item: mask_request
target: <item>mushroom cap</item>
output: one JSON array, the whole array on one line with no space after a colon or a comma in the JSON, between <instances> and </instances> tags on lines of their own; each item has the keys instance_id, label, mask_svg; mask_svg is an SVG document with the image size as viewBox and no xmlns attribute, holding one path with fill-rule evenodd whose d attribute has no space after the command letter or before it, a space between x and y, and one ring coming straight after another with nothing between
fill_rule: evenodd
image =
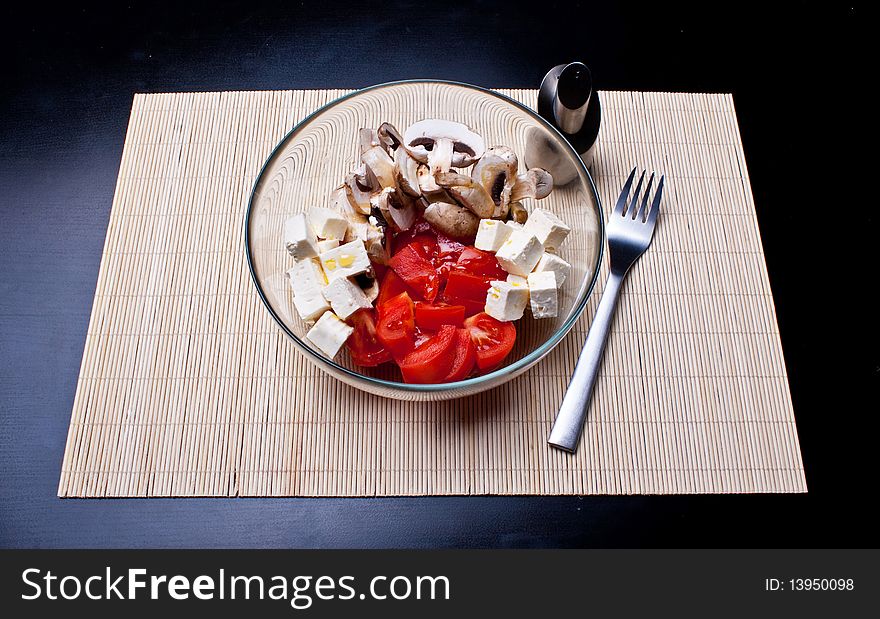
<instances>
[{"instance_id":1,"label":"mushroom cap","mask_svg":"<svg viewBox=\"0 0 880 619\"><path fill-rule=\"evenodd\" d=\"M452 166L457 167L467 167L476 162L483 154L485 150L485 144L482 137L472 131L464 124L452 121L437 119L426 119L415 123L408 128L404 135L404 143L410 150L412 156L422 163L426 163L436 141L443 140L452 142Z\"/></svg>"},{"instance_id":2,"label":"mushroom cap","mask_svg":"<svg viewBox=\"0 0 880 619\"><path fill-rule=\"evenodd\" d=\"M465 238L475 236L481 219L467 209L457 204L441 202L433 202L424 210L424 218L435 228L453 238Z\"/></svg>"}]
</instances>

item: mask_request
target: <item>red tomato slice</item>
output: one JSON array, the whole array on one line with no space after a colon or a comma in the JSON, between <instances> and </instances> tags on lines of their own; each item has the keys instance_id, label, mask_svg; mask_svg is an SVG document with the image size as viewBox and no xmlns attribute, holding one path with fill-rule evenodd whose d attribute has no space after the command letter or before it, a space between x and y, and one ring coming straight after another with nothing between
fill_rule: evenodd
<instances>
[{"instance_id":1,"label":"red tomato slice","mask_svg":"<svg viewBox=\"0 0 880 619\"><path fill-rule=\"evenodd\" d=\"M407 230L398 233L394 239L393 243L388 246L392 248L392 255L397 253L399 250L408 245L418 236L425 235L434 236L434 232L430 225L425 220L420 218L414 222L412 226Z\"/></svg>"},{"instance_id":2,"label":"red tomato slice","mask_svg":"<svg viewBox=\"0 0 880 619\"><path fill-rule=\"evenodd\" d=\"M465 317L465 307L460 305L436 305L424 303L416 303L415 308L415 318L416 324L419 328L437 332L444 325L452 325L458 327L462 325Z\"/></svg>"},{"instance_id":3,"label":"red tomato slice","mask_svg":"<svg viewBox=\"0 0 880 619\"><path fill-rule=\"evenodd\" d=\"M359 366L372 367L390 361L392 357L390 352L384 347L377 337L375 317L375 311L371 309L363 309L356 312L348 318L348 322L354 327L354 331L348 339L346 343L353 361Z\"/></svg>"},{"instance_id":4,"label":"red tomato slice","mask_svg":"<svg viewBox=\"0 0 880 619\"><path fill-rule=\"evenodd\" d=\"M446 236L441 233L437 233L438 256L445 259L448 258L453 260L457 260L459 256L465 248L466 246L460 242Z\"/></svg>"},{"instance_id":5,"label":"red tomato slice","mask_svg":"<svg viewBox=\"0 0 880 619\"><path fill-rule=\"evenodd\" d=\"M414 243L404 247L394 255L389 264L394 271L405 283L426 300L433 301L438 295L441 281L440 276L433 264L417 249Z\"/></svg>"},{"instance_id":6,"label":"red tomato slice","mask_svg":"<svg viewBox=\"0 0 880 619\"><path fill-rule=\"evenodd\" d=\"M465 327L469 332L476 349L476 363L480 370L486 370L496 367L509 354L513 347L516 337L516 330L513 323L499 321L485 313L480 313L465 320Z\"/></svg>"},{"instance_id":7,"label":"red tomato slice","mask_svg":"<svg viewBox=\"0 0 880 619\"><path fill-rule=\"evenodd\" d=\"M461 253L457 261L457 266L469 273L476 275L489 276L493 278L502 280L506 279L507 275L506 271L501 267L492 253L478 249L474 247L466 247Z\"/></svg>"},{"instance_id":8,"label":"red tomato slice","mask_svg":"<svg viewBox=\"0 0 880 619\"><path fill-rule=\"evenodd\" d=\"M443 382L453 382L465 379L469 375L475 364L476 360L476 349L471 338L470 333L468 329L457 329L456 334L456 342L454 356L450 370Z\"/></svg>"},{"instance_id":9,"label":"red tomato slice","mask_svg":"<svg viewBox=\"0 0 880 619\"><path fill-rule=\"evenodd\" d=\"M469 274L462 271L453 270L449 274L444 292L443 299L448 305L463 305L468 316L484 311L486 296L489 288L494 278Z\"/></svg>"},{"instance_id":10,"label":"red tomato slice","mask_svg":"<svg viewBox=\"0 0 880 619\"><path fill-rule=\"evenodd\" d=\"M373 269L376 279L381 282L385 277L388 270L389 270L387 266L383 264L380 264L371 260L371 265Z\"/></svg>"},{"instance_id":11,"label":"red tomato slice","mask_svg":"<svg viewBox=\"0 0 880 619\"><path fill-rule=\"evenodd\" d=\"M450 325L444 325L434 336L413 350L400 360L399 364L404 380L409 383L435 383L442 382L449 373L454 359L453 351L457 340L457 329Z\"/></svg>"},{"instance_id":12,"label":"red tomato slice","mask_svg":"<svg viewBox=\"0 0 880 619\"><path fill-rule=\"evenodd\" d=\"M380 281L380 291L376 301L377 308L385 304L391 299L397 296L403 292L411 292L404 282L393 270L388 269L384 277Z\"/></svg>"},{"instance_id":13,"label":"red tomato slice","mask_svg":"<svg viewBox=\"0 0 880 619\"><path fill-rule=\"evenodd\" d=\"M414 348L415 339L414 306L407 292L403 292L380 306L378 311L379 315L376 327L376 335L381 344L396 357L404 356Z\"/></svg>"},{"instance_id":14,"label":"red tomato slice","mask_svg":"<svg viewBox=\"0 0 880 619\"><path fill-rule=\"evenodd\" d=\"M437 257L439 250L437 239L433 234L426 233L417 235L413 238L409 245L415 249L425 258L430 261L432 261Z\"/></svg>"}]
</instances>

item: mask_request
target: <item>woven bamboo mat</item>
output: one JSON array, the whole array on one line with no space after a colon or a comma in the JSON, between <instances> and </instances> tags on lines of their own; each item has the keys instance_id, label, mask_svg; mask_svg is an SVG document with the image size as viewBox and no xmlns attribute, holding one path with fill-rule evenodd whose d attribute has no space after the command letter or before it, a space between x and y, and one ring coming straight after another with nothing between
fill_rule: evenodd
<instances>
[{"instance_id":1,"label":"woven bamboo mat","mask_svg":"<svg viewBox=\"0 0 880 619\"><path fill-rule=\"evenodd\" d=\"M344 92L325 90L136 95L128 128L73 409L59 488L62 497L167 496L340 496L486 494L620 494L805 492L806 486L774 310L733 103L730 95L603 92L603 127L593 171L606 212L615 199L624 175L635 163L665 172L667 179L662 218L653 245L633 271L625 287L582 445L575 457L547 448L545 441L598 300L598 291L574 331L536 368L504 387L468 399L437 403L403 403L358 392L321 373L296 351L261 305L250 280L242 244L243 219L253 181L273 147L300 118ZM534 106L535 90L504 90L505 94Z\"/></svg>"}]
</instances>

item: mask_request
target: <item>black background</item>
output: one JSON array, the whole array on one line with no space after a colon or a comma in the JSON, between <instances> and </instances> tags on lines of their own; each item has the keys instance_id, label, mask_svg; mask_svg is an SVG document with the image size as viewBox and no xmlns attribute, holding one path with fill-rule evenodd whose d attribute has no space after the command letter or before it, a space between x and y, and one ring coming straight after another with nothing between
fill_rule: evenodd
<instances>
[{"instance_id":1,"label":"black background","mask_svg":"<svg viewBox=\"0 0 880 619\"><path fill-rule=\"evenodd\" d=\"M59 8L35 2L4 6L0 58L0 538L0 547L191 547L684 546L878 546L876 520L867 503L873 497L880 358L877 351L876 198L873 148L865 94L877 71L867 64L870 19L861 5L793 3L784 8L736 3L686 5L538 2L518 6L508 2L378 3L284 2L270 3L121 3L111 6L68 4ZM733 92L741 129L779 321L810 493L798 496L393 498L387 499L59 500L55 493L100 258L133 92L350 87L406 78L446 78L492 87L536 87L550 66L575 59L587 62L599 89Z\"/></svg>"}]
</instances>

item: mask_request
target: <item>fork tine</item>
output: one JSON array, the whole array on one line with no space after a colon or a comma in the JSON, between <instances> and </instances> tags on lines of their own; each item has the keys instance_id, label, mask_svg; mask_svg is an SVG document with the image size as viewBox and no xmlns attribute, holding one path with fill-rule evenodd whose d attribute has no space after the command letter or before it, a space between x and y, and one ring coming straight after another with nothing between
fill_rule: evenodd
<instances>
[{"instance_id":1,"label":"fork tine","mask_svg":"<svg viewBox=\"0 0 880 619\"><path fill-rule=\"evenodd\" d=\"M662 175L660 179L650 212L648 214L646 223L653 229L657 220L660 208L660 203L664 185L665 175Z\"/></svg>"},{"instance_id":2,"label":"fork tine","mask_svg":"<svg viewBox=\"0 0 880 619\"><path fill-rule=\"evenodd\" d=\"M644 222L645 212L653 183L655 177L655 173L653 171L646 189L642 201L637 210L633 208L633 219Z\"/></svg>"},{"instance_id":3,"label":"fork tine","mask_svg":"<svg viewBox=\"0 0 880 619\"><path fill-rule=\"evenodd\" d=\"M625 206L627 197L628 197L637 168L637 166L632 169L632 170L620 193L618 200L614 209L613 214L623 216Z\"/></svg>"},{"instance_id":4,"label":"fork tine","mask_svg":"<svg viewBox=\"0 0 880 619\"><path fill-rule=\"evenodd\" d=\"M638 183L629 204L629 208L626 212L621 214L627 215L627 212L631 216L635 212L631 209L637 208L639 198L641 189L646 172L646 169L641 175Z\"/></svg>"}]
</instances>

